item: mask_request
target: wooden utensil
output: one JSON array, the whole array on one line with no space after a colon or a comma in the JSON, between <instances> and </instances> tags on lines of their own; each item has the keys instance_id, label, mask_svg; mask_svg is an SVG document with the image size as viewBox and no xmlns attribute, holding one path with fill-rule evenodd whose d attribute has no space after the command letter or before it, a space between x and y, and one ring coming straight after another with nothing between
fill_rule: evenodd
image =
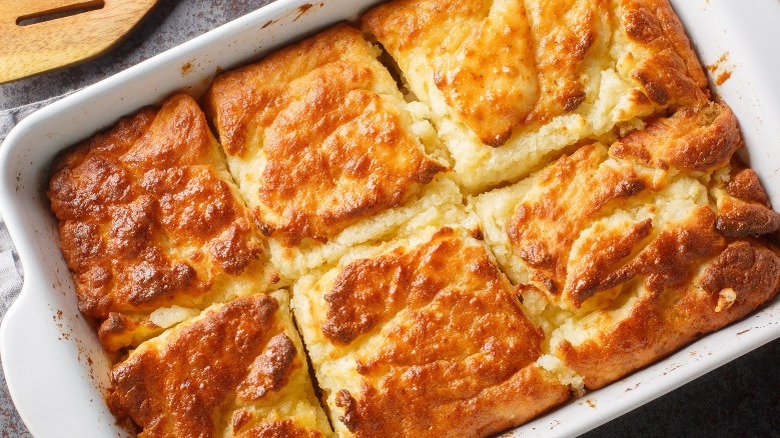
<instances>
[{"instance_id":1,"label":"wooden utensil","mask_svg":"<svg viewBox=\"0 0 780 438\"><path fill-rule=\"evenodd\" d=\"M0 84L58 68L68 66L94 58L104 53L116 44L131 31L155 4L158 0L0 0Z\"/></svg>"}]
</instances>

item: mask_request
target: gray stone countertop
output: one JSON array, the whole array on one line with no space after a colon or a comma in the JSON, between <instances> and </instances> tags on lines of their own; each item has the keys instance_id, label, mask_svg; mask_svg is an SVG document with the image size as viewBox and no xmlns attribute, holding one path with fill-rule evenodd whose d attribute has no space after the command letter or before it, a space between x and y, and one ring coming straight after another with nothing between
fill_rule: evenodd
<instances>
[{"instance_id":1,"label":"gray stone countertop","mask_svg":"<svg viewBox=\"0 0 780 438\"><path fill-rule=\"evenodd\" d=\"M769 436L780 437L780 339L742 357L662 397L620 417L586 434L588 438L620 436L696 437L743 436ZM267 0L161 0L152 12L132 35L106 55L81 65L48 73L0 86L0 112L54 97L89 85L271 2ZM29 436L9 399L4 380L0 380L0 437Z\"/></svg>"}]
</instances>

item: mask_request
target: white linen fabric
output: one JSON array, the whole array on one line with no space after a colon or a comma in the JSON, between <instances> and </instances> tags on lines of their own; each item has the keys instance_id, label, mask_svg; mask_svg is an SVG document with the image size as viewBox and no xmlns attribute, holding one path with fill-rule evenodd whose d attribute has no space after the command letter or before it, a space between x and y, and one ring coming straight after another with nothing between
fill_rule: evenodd
<instances>
[{"instance_id":1,"label":"white linen fabric","mask_svg":"<svg viewBox=\"0 0 780 438\"><path fill-rule=\"evenodd\" d=\"M69 90L75 90L90 85L227 22L272 2L272 0L161 0L133 34L105 55L83 64L0 85L0 143L4 140L10 131L19 121L41 107L71 93L61 94ZM18 258L2 218L5 206L0 205L0 322L21 290L23 274ZM0 437L32 437L20 418L10 398L3 373L0 371Z\"/></svg>"},{"instance_id":2,"label":"white linen fabric","mask_svg":"<svg viewBox=\"0 0 780 438\"><path fill-rule=\"evenodd\" d=\"M5 206L0 205L0 323L21 290L23 282L23 269L4 221L2 215ZM5 380L4 374L0 373L0 430L3 436L20 437L32 437L27 429L18 414L10 397ZM0 111L0 141L4 140L12 128L22 119L36 110L45 105L59 99L64 96L56 97L10 110Z\"/></svg>"}]
</instances>

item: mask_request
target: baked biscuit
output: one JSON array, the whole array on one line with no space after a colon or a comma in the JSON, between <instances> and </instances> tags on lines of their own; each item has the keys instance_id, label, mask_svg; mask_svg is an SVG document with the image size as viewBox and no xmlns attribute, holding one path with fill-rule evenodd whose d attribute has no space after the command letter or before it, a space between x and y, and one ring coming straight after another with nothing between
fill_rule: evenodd
<instances>
[{"instance_id":1,"label":"baked biscuit","mask_svg":"<svg viewBox=\"0 0 780 438\"><path fill-rule=\"evenodd\" d=\"M666 0L497 1L397 0L379 6L362 16L363 27L373 34L396 61L412 93L428 106L441 138L454 159L455 176L468 192L476 192L503 182L517 180L579 140L604 135L616 128L629 129L637 126L637 119L683 106L703 106L708 97L706 77L673 10Z\"/></svg>"},{"instance_id":2,"label":"baked biscuit","mask_svg":"<svg viewBox=\"0 0 780 438\"><path fill-rule=\"evenodd\" d=\"M291 250L274 251L274 261L289 277L301 275L293 265L296 256L314 251L317 259L343 245L323 249L324 244L342 235L373 237L386 230L385 224L372 232L344 230L361 221L447 187L424 190L448 165L427 153L436 153L435 134L427 122L414 118L406 109L407 105L390 74L377 60L379 50L363 39L359 31L347 25L339 25L302 42L283 49L254 64L223 74L216 78L206 97L207 106L226 152L230 169L263 232ZM415 214L413 210L404 215L404 221Z\"/></svg>"},{"instance_id":3,"label":"baked biscuit","mask_svg":"<svg viewBox=\"0 0 780 438\"><path fill-rule=\"evenodd\" d=\"M167 99L159 109L148 108L131 117L123 119L113 128L92 138L60 155L53 165L48 194L52 210L59 220L62 251L73 277L82 313L100 320L99 337L108 352L135 345L175 323L192 316L215 301L267 289L271 275L262 240L231 179L218 145L210 133L203 113L189 96L177 95Z\"/></svg>"},{"instance_id":4,"label":"baked biscuit","mask_svg":"<svg viewBox=\"0 0 780 438\"><path fill-rule=\"evenodd\" d=\"M710 102L704 73L667 0L501 0L495 1L395 0L370 10L360 21L398 63L402 91L382 62L393 63L357 29L343 23L247 66L219 75L204 96L206 112L222 144L213 138L205 117L191 97L175 95L157 109L146 109L60 155L53 166L48 195L60 224L61 244L84 313L99 320L99 339L109 353L136 346L114 366L109 404L148 436L319 436L333 433L313 391L299 329L333 426L343 436L486 436L520 424L588 389L599 388L754 310L780 290L780 250L766 237L780 229L780 214L774 212L756 174L733 156L743 145L734 115L725 104ZM297 328L289 315L287 290L268 291L292 284Z\"/></svg>"},{"instance_id":5,"label":"baked biscuit","mask_svg":"<svg viewBox=\"0 0 780 438\"><path fill-rule=\"evenodd\" d=\"M324 274L304 277L295 285L293 307L336 432L341 436L485 436L522 423L569 398L569 387L559 382L554 375L535 363L540 354L543 332L526 317L509 283L492 261L484 246L462 228L443 227L418 233L373 251L365 249Z\"/></svg>"},{"instance_id":6,"label":"baked biscuit","mask_svg":"<svg viewBox=\"0 0 780 438\"><path fill-rule=\"evenodd\" d=\"M583 377L588 388L598 388L674 350L703 333L713 331L747 314L774 296L780 287L780 259L774 246L759 236L775 232L780 224L780 215L772 210L754 172L741 167L731 158L742 142L734 116L726 105L713 103L699 109L684 107L670 117L649 121L645 129L629 133L608 148L598 143L582 147L570 156L564 156L521 183L476 197L472 202L483 225L486 239L511 279L522 287L526 307L551 338L550 352Z\"/></svg>"},{"instance_id":7,"label":"baked biscuit","mask_svg":"<svg viewBox=\"0 0 780 438\"><path fill-rule=\"evenodd\" d=\"M241 297L209 308L196 318L182 323L158 337L147 341L131 352L128 358L114 367L112 374L114 386L111 400L115 408L132 419L142 430L139 436L150 437L218 436L233 437L315 437L332 435L327 419L314 394L303 349L289 312L287 291L281 290L268 295L262 294Z\"/></svg>"}]
</instances>

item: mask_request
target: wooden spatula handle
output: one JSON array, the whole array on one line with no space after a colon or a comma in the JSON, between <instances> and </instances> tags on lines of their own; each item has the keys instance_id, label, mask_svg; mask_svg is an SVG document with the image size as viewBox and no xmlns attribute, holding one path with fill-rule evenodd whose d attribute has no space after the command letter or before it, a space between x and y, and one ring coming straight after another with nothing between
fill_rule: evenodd
<instances>
[{"instance_id":1,"label":"wooden spatula handle","mask_svg":"<svg viewBox=\"0 0 780 438\"><path fill-rule=\"evenodd\" d=\"M67 66L91 59L104 53L126 36L155 4L158 0L11 0L6 2L0 13L0 83L11 81L53 69ZM46 16L54 16L73 10L86 12L46 20ZM43 16L42 21L36 21L36 17Z\"/></svg>"}]
</instances>

